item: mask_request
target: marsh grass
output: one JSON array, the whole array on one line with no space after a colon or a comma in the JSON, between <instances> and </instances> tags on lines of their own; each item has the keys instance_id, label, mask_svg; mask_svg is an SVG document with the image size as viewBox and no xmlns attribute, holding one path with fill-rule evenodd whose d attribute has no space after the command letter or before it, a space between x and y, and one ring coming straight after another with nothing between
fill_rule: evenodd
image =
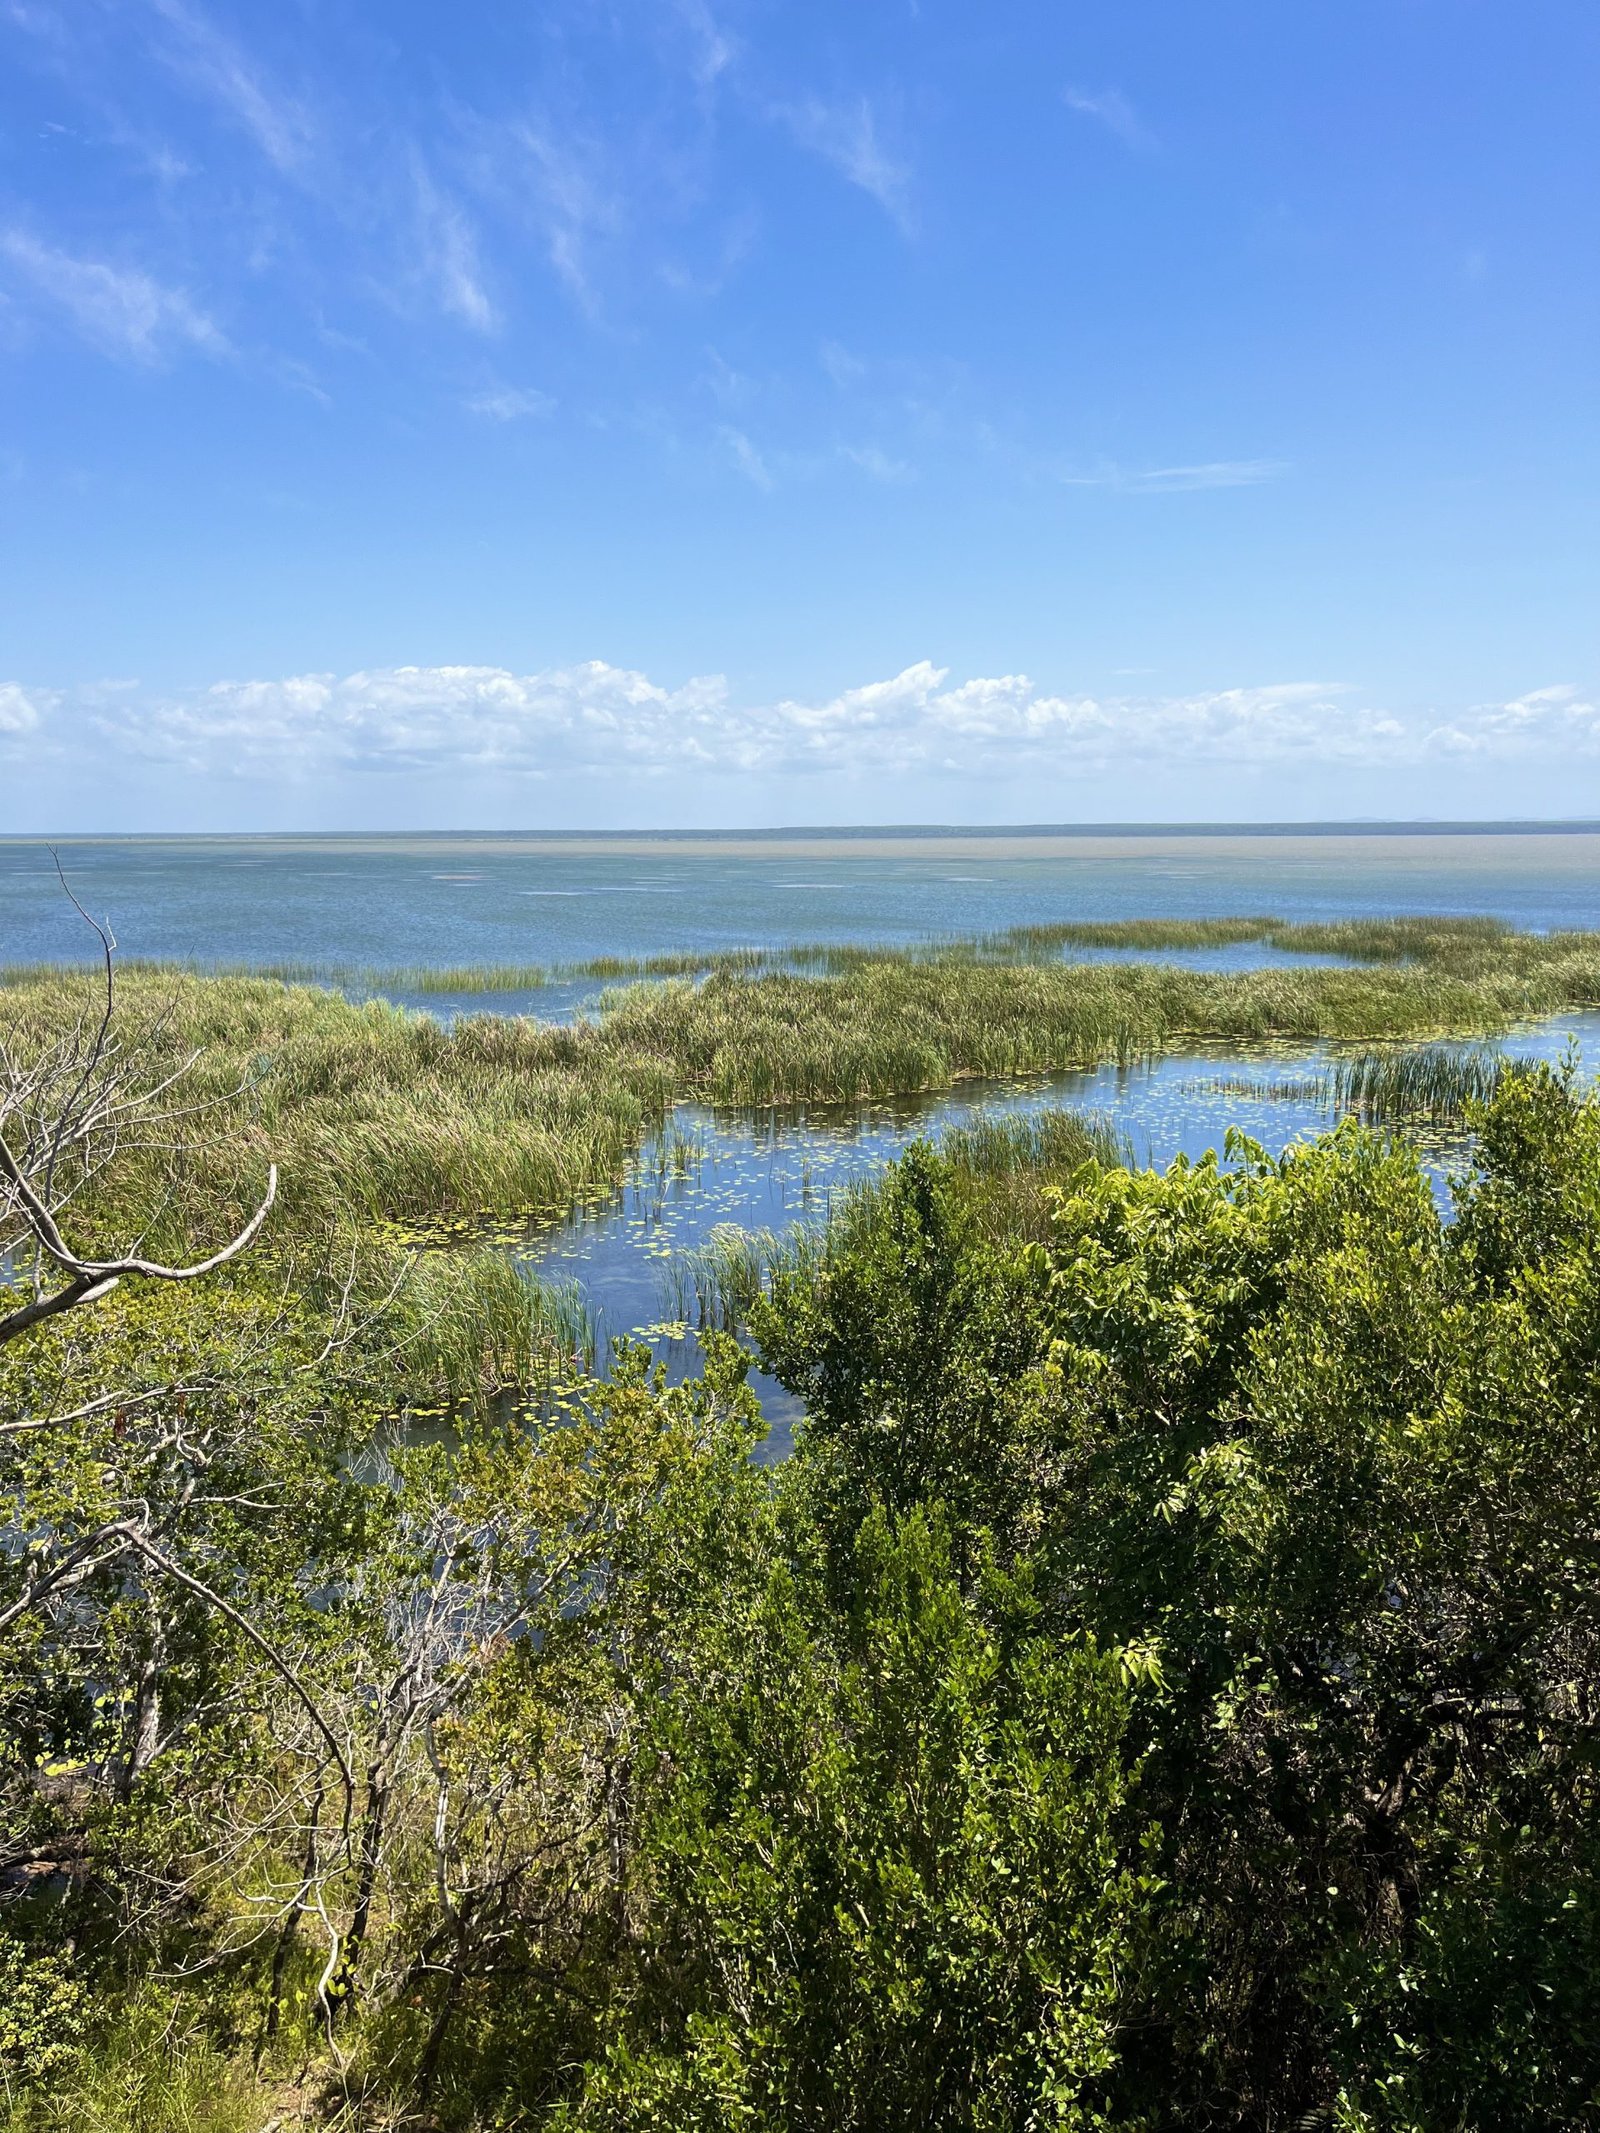
<instances>
[{"instance_id":1,"label":"marsh grass","mask_svg":"<svg viewBox=\"0 0 1600 2133\"><path fill-rule=\"evenodd\" d=\"M275 1234L313 1240L348 1224L465 1222L563 1211L618 1181L678 1096L744 1107L881 1097L941 1087L969 1074L999 1077L1144 1058L1200 1042L1378 1043L1500 1033L1513 1023L1600 1001L1600 934L1519 935L1493 921L1412 919L1291 927L1253 920L1018 929L1003 954L982 943L934 952L819 948L817 972L728 964L701 978L654 977L607 989L594 1019L566 1027L506 1016L436 1017L281 979L130 966L123 975L124 1044L144 1051L154 1078L194 1058L184 1086L202 1111L119 1151L72 1211L84 1244L139 1232L151 1251L185 1248L222 1233L255 1204L269 1159L283 1175ZM1191 943L1198 931L1213 939L1263 936L1365 961L1363 966L1200 971L1163 964L1037 960L1062 945ZM24 1056L89 1009L89 974L35 966L0 983L0 1027ZM694 1160L662 1146L663 1163Z\"/></svg>"},{"instance_id":2,"label":"marsh grass","mask_svg":"<svg viewBox=\"0 0 1600 2133\"><path fill-rule=\"evenodd\" d=\"M1431 1046L1412 1050L1375 1050L1338 1062L1326 1078L1330 1104L1376 1123L1414 1117L1436 1122L1464 1120L1471 1107L1490 1101L1505 1074L1529 1070L1530 1063L1480 1048Z\"/></svg>"},{"instance_id":3,"label":"marsh grass","mask_svg":"<svg viewBox=\"0 0 1600 2133\"><path fill-rule=\"evenodd\" d=\"M597 1366L599 1342L594 1321L576 1282L551 1283L504 1250L481 1246L473 1250L421 1252L412 1259L379 1328L385 1353L395 1359L413 1402L425 1392L443 1409L490 1407L499 1395L513 1390L538 1398Z\"/></svg>"},{"instance_id":4,"label":"marsh grass","mask_svg":"<svg viewBox=\"0 0 1600 2133\"><path fill-rule=\"evenodd\" d=\"M807 1224L783 1234L766 1228L751 1231L732 1223L717 1225L702 1244L676 1253L662 1268L663 1297L671 1317L683 1323L737 1332L744 1324L754 1300L765 1291L775 1268L804 1265L825 1249L824 1232Z\"/></svg>"},{"instance_id":5,"label":"marsh grass","mask_svg":"<svg viewBox=\"0 0 1600 2133\"><path fill-rule=\"evenodd\" d=\"M980 1119L948 1133L939 1148L979 1226L989 1234L1014 1241L1049 1234L1048 1186L1066 1181L1086 1163L1109 1166L1132 1164L1132 1149L1109 1121L1098 1114L1053 1108L1022 1116ZM662 1269L663 1298L671 1320L737 1332L746 1325L752 1305L781 1276L814 1288L835 1258L850 1249L869 1217L879 1181L860 1179L830 1201L825 1219L800 1222L782 1232L720 1223L702 1245L674 1254Z\"/></svg>"},{"instance_id":6,"label":"marsh grass","mask_svg":"<svg viewBox=\"0 0 1600 2133\"><path fill-rule=\"evenodd\" d=\"M602 997L600 1027L608 1045L668 1062L684 1091L733 1106L839 1100L944 1086L966 1074L1005 1076L1116 1060L1127 1063L1196 1042L1345 1041L1499 1033L1513 1022L1600 1000L1600 939L1503 937L1496 951L1452 938L1438 958L1402 957L1374 967L1197 971L1159 964L1009 964L883 956L841 976L804 977L785 972L616 988Z\"/></svg>"},{"instance_id":7,"label":"marsh grass","mask_svg":"<svg viewBox=\"0 0 1600 2133\"><path fill-rule=\"evenodd\" d=\"M1281 1101L1318 1105L1332 1113L1351 1113L1372 1124L1412 1120L1438 1124L1464 1123L1472 1107L1490 1101L1507 1073L1529 1071L1531 1062L1479 1046L1429 1045L1420 1047L1388 1047L1364 1051L1337 1061L1320 1075L1277 1079L1238 1076L1219 1079L1211 1084L1217 1093L1250 1097L1259 1101Z\"/></svg>"},{"instance_id":8,"label":"marsh grass","mask_svg":"<svg viewBox=\"0 0 1600 2133\"><path fill-rule=\"evenodd\" d=\"M977 1230L993 1243L1046 1242L1053 1234L1054 1191L1088 1165L1104 1168L1136 1168L1136 1158L1129 1140L1103 1114L1053 1107L1025 1115L981 1119L949 1133L939 1145L959 1194Z\"/></svg>"}]
</instances>

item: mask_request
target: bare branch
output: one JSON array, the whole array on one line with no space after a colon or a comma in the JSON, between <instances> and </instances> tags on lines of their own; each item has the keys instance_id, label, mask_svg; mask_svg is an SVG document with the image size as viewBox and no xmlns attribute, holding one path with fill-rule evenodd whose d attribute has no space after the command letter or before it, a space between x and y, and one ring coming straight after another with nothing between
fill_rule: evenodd
<instances>
[{"instance_id":1,"label":"bare branch","mask_svg":"<svg viewBox=\"0 0 1600 2133\"><path fill-rule=\"evenodd\" d=\"M348 1802L353 1797L357 1786L341 1746L299 1674L270 1641L233 1604L170 1559L141 1532L127 1528L129 1544L169 1578L207 1603L233 1624L262 1655L296 1695L326 1743L338 1769Z\"/></svg>"}]
</instances>

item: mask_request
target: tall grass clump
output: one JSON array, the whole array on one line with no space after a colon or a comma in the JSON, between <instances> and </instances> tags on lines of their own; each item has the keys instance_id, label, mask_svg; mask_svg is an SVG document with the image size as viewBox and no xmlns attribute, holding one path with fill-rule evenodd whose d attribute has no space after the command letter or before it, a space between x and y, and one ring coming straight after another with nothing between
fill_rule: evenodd
<instances>
[{"instance_id":1,"label":"tall grass clump","mask_svg":"<svg viewBox=\"0 0 1600 2133\"><path fill-rule=\"evenodd\" d=\"M662 1270L663 1290L670 1315L676 1320L731 1331L740 1330L754 1301L765 1291L775 1267L808 1264L824 1250L821 1226L802 1225L784 1234L768 1228L752 1230L730 1223L717 1225L703 1244L675 1253Z\"/></svg>"},{"instance_id":2,"label":"tall grass clump","mask_svg":"<svg viewBox=\"0 0 1600 2133\"><path fill-rule=\"evenodd\" d=\"M497 1395L516 1391L537 1395L596 1367L598 1344L594 1322L576 1282L549 1283L505 1251L485 1246L468 1251L425 1251L415 1254L394 1287L393 1302L375 1326L385 1360L392 1359L412 1401L427 1397L446 1408L487 1405Z\"/></svg>"},{"instance_id":3,"label":"tall grass clump","mask_svg":"<svg viewBox=\"0 0 1600 2133\"><path fill-rule=\"evenodd\" d=\"M939 1145L959 1195L979 1232L995 1243L1046 1242L1053 1233L1054 1189L1068 1182L1088 1164L1102 1168L1134 1168L1137 1160L1129 1140L1102 1114L1055 1107L1017 1116L979 1119L946 1134Z\"/></svg>"},{"instance_id":4,"label":"tall grass clump","mask_svg":"<svg viewBox=\"0 0 1600 2133\"><path fill-rule=\"evenodd\" d=\"M1405 1051L1369 1051L1337 1063L1328 1077L1329 1100L1339 1109L1352 1111L1373 1123L1411 1116L1440 1122L1461 1120L1470 1106L1490 1102L1506 1073L1529 1070L1529 1063L1480 1048L1433 1046Z\"/></svg>"},{"instance_id":5,"label":"tall grass clump","mask_svg":"<svg viewBox=\"0 0 1600 2133\"><path fill-rule=\"evenodd\" d=\"M258 2133L270 2118L285 2122L243 2062L220 2049L194 2008L147 1987L128 1999L77 2054L73 2063L45 2084L0 2090L0 2133Z\"/></svg>"},{"instance_id":6,"label":"tall grass clump","mask_svg":"<svg viewBox=\"0 0 1600 2133\"><path fill-rule=\"evenodd\" d=\"M476 994L509 993L539 990L549 982L549 972L540 965L469 964L444 966L420 965L344 970L334 974L340 982L352 982L377 993L396 991L418 994Z\"/></svg>"},{"instance_id":7,"label":"tall grass clump","mask_svg":"<svg viewBox=\"0 0 1600 2133\"><path fill-rule=\"evenodd\" d=\"M1001 1117L983 1116L944 1134L940 1149L958 1172L976 1178L1022 1170L1068 1172L1089 1161L1105 1167L1130 1167L1134 1157L1127 1139L1104 1114L1053 1107Z\"/></svg>"}]
</instances>

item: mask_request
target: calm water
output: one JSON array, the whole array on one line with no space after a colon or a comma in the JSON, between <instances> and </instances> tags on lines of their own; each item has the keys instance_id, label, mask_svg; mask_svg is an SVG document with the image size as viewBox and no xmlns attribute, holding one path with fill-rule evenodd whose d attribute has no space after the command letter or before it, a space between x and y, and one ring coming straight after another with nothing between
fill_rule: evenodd
<instances>
[{"instance_id":1,"label":"calm water","mask_svg":"<svg viewBox=\"0 0 1600 2133\"><path fill-rule=\"evenodd\" d=\"M301 837L68 841L60 849L75 889L130 954L236 965L292 962L324 970L493 963L555 965L594 957L864 940L903 943L1054 920L1272 915L1298 920L1395 913L1490 914L1531 929L1600 927L1600 830L1548 833L865 833L673 838ZM605 1337L643 1331L676 1376L697 1366L694 1334L674 1329L685 1306L682 1254L706 1243L719 1223L777 1231L824 1218L830 1195L885 1166L918 1134L936 1138L972 1118L1065 1103L1107 1112L1146 1161L1203 1153L1236 1124L1274 1149L1329 1122L1315 1104L1229 1091L1229 1080L1307 1078L1327 1065L1325 1053L1187 1056L1006 1084L967 1082L950 1092L888 1104L752 1117L679 1105L666 1137L692 1144L693 1158L677 1172L649 1147L617 1193L524 1241L518 1255L543 1275L578 1281ZM48 849L33 840L0 840L0 963L82 957L85 932L59 893ZM429 1007L570 1015L593 1005L595 985L567 983L524 995L408 996ZM1510 1049L1553 1056L1576 1027L1592 1070L1600 1061L1600 1018L1585 1016L1510 1041ZM787 1448L793 1404L765 1383L773 1456ZM1174 958L1211 967L1285 959L1252 947Z\"/></svg>"},{"instance_id":2,"label":"calm water","mask_svg":"<svg viewBox=\"0 0 1600 2133\"><path fill-rule=\"evenodd\" d=\"M1402 912L1489 913L1533 929L1600 925L1600 834L1092 835L939 832L615 840L454 836L73 840L59 847L75 888L96 915L109 917L125 953L232 964L294 962L324 968L570 963L598 956L868 940L900 943L1061 919L1270 914L1298 920ZM0 961L75 959L85 953L84 930L59 893L47 848L34 840L0 839ZM495 1006L569 1012L592 995L593 987L537 997L494 996Z\"/></svg>"},{"instance_id":3,"label":"calm water","mask_svg":"<svg viewBox=\"0 0 1600 2133\"><path fill-rule=\"evenodd\" d=\"M1195 1159L1219 1144L1233 1125L1277 1153L1294 1140L1329 1129L1332 1115L1315 1099L1253 1093L1237 1083L1302 1083L1326 1071L1336 1054L1328 1050L1274 1046L1170 1056L1138 1066L1098 1068L1004 1082L969 1080L949 1091L885 1102L738 1113L682 1103L617 1192L532 1236L517 1256L547 1279L578 1282L604 1342L625 1335L646 1340L675 1379L694 1374L700 1362L692 1255L724 1224L782 1234L800 1225L823 1222L832 1197L879 1172L919 1136L934 1140L981 1117L1008 1117L1062 1105L1102 1113L1127 1137L1138 1160L1164 1165L1181 1153ZM1571 1016L1519 1032L1492 1048L1517 1056L1558 1060L1574 1037L1586 1072L1600 1071L1600 1014ZM764 1455L779 1458L788 1450L799 1405L772 1380L754 1376L771 1429ZM1447 1199L1451 1154L1440 1150L1430 1164L1437 1194ZM690 1158L674 1165L670 1155L687 1144Z\"/></svg>"}]
</instances>

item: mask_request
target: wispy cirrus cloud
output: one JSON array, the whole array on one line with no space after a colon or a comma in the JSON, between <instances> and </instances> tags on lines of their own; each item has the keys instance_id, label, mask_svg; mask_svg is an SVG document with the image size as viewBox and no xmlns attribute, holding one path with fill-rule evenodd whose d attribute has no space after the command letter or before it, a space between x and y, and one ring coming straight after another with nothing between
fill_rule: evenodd
<instances>
[{"instance_id":1,"label":"wispy cirrus cloud","mask_svg":"<svg viewBox=\"0 0 1600 2133\"><path fill-rule=\"evenodd\" d=\"M834 101L814 97L782 108L779 114L799 143L834 167L847 181L872 197L905 235L912 229L911 171L908 164L885 144L871 100L863 97Z\"/></svg>"},{"instance_id":2,"label":"wispy cirrus cloud","mask_svg":"<svg viewBox=\"0 0 1600 2133\"><path fill-rule=\"evenodd\" d=\"M1600 758L1600 706L1567 684L1536 690L1511 702L1474 706L1453 717L1398 718L1338 684L1292 682L1177 694L1055 693L1021 673L953 680L949 668L924 660L830 696L741 703L718 674L665 686L642 672L597 661L525 674L495 666L414 666L236 681L172 696L119 687L66 696L0 683L0 734L10 759L78 746L89 731L102 752L190 773L293 781L320 774L494 771L533 779L585 771L646 778L689 771L710 776L948 774L968 781L1147 765L1325 766L1382 771L1470 757L1487 764L1540 758L1554 764Z\"/></svg>"},{"instance_id":3,"label":"wispy cirrus cloud","mask_svg":"<svg viewBox=\"0 0 1600 2133\"><path fill-rule=\"evenodd\" d=\"M1289 462L1271 459L1246 459L1202 462L1141 469L1108 465L1081 472L1065 471L1058 476L1064 486L1101 488L1151 494L1248 487L1277 480L1290 471Z\"/></svg>"},{"instance_id":4,"label":"wispy cirrus cloud","mask_svg":"<svg viewBox=\"0 0 1600 2133\"><path fill-rule=\"evenodd\" d=\"M774 477L765 457L744 431L724 424L717 433L739 473L755 487L770 492L775 486Z\"/></svg>"},{"instance_id":5,"label":"wispy cirrus cloud","mask_svg":"<svg viewBox=\"0 0 1600 2133\"><path fill-rule=\"evenodd\" d=\"M838 456L877 481L893 483L910 479L915 471L908 462L894 457L874 443L856 445L846 444L838 447Z\"/></svg>"},{"instance_id":6,"label":"wispy cirrus cloud","mask_svg":"<svg viewBox=\"0 0 1600 2133\"><path fill-rule=\"evenodd\" d=\"M72 327L80 337L109 354L145 364L158 364L178 352L189 349L217 359L231 353L228 340L213 319L195 304L184 290L163 284L142 270L79 257L45 244L25 230L15 227L0 231L0 265L9 266L14 281Z\"/></svg>"},{"instance_id":7,"label":"wispy cirrus cloud","mask_svg":"<svg viewBox=\"0 0 1600 2133\"><path fill-rule=\"evenodd\" d=\"M689 40L691 52L691 71L702 89L709 89L733 66L737 52L735 41L715 17L706 0L677 0L677 16Z\"/></svg>"},{"instance_id":8,"label":"wispy cirrus cloud","mask_svg":"<svg viewBox=\"0 0 1600 2133\"><path fill-rule=\"evenodd\" d=\"M467 397L463 404L469 412L499 423L507 423L530 418L544 418L553 413L557 404L552 395L533 388L518 388L501 385L486 388Z\"/></svg>"},{"instance_id":9,"label":"wispy cirrus cloud","mask_svg":"<svg viewBox=\"0 0 1600 2133\"><path fill-rule=\"evenodd\" d=\"M315 126L306 105L272 84L265 70L188 0L147 0L167 32L164 55L170 67L249 136L268 160L284 173L299 174L309 165L315 144Z\"/></svg>"},{"instance_id":10,"label":"wispy cirrus cloud","mask_svg":"<svg viewBox=\"0 0 1600 2133\"><path fill-rule=\"evenodd\" d=\"M1145 149L1155 145L1154 138L1141 121L1127 98L1115 89L1090 91L1081 87L1069 86L1063 92L1063 100L1069 109L1098 123L1130 148Z\"/></svg>"},{"instance_id":11,"label":"wispy cirrus cloud","mask_svg":"<svg viewBox=\"0 0 1600 2133\"><path fill-rule=\"evenodd\" d=\"M411 167L415 204L417 256L422 277L441 309L481 334L494 333L498 324L498 314L485 286L477 233L463 206L436 184L420 156L413 152Z\"/></svg>"},{"instance_id":12,"label":"wispy cirrus cloud","mask_svg":"<svg viewBox=\"0 0 1600 2133\"><path fill-rule=\"evenodd\" d=\"M512 138L530 182L527 193L553 269L583 310L593 313L599 307L590 258L596 243L617 236L624 222L622 190L598 141L543 121L526 121L513 129Z\"/></svg>"}]
</instances>

